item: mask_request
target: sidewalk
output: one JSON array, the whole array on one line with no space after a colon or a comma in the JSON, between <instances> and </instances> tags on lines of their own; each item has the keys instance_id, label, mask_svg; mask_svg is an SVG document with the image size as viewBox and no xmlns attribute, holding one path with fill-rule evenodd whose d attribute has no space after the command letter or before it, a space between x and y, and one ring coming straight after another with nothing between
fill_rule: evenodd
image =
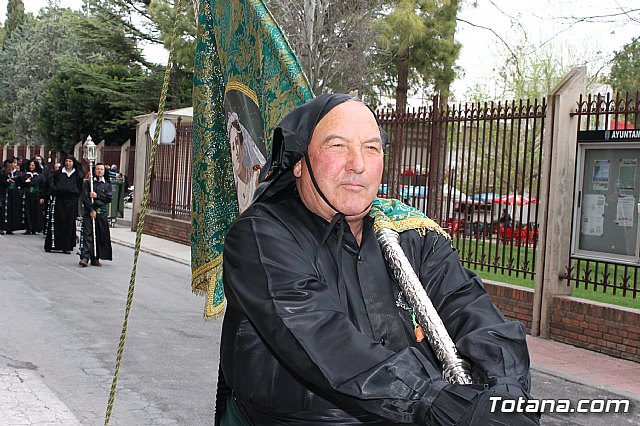
<instances>
[{"instance_id":1,"label":"sidewalk","mask_svg":"<svg viewBox=\"0 0 640 426\"><path fill-rule=\"evenodd\" d=\"M140 251L188 265L191 265L191 247L145 234L143 234L141 240ZM121 219L118 219L114 227L110 228L111 242L115 244L126 246L135 249L136 233L130 230L130 221Z\"/></svg>"},{"instance_id":2,"label":"sidewalk","mask_svg":"<svg viewBox=\"0 0 640 426\"><path fill-rule=\"evenodd\" d=\"M598 388L640 401L640 364L557 342L536 337L527 336L532 368L539 371L577 383ZM190 260L190 247L144 234L141 243L141 251L156 255L182 263L189 264ZM111 230L112 242L134 248L135 238L135 232L131 232L125 222L119 222Z\"/></svg>"}]
</instances>

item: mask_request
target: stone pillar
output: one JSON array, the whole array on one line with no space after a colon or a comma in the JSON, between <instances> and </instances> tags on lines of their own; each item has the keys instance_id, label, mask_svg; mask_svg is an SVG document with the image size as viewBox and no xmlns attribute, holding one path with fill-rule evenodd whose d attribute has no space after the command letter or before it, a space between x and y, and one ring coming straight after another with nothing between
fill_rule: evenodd
<instances>
[{"instance_id":1,"label":"stone pillar","mask_svg":"<svg viewBox=\"0 0 640 426\"><path fill-rule=\"evenodd\" d=\"M73 151L73 155L79 163L83 161L83 147L84 141L81 140L74 145Z\"/></svg>"},{"instance_id":2,"label":"stone pillar","mask_svg":"<svg viewBox=\"0 0 640 426\"><path fill-rule=\"evenodd\" d=\"M119 170L123 175L127 175L127 170L129 153L128 149L129 149L131 144L131 140L129 139L122 145L120 151Z\"/></svg>"},{"instance_id":3,"label":"stone pillar","mask_svg":"<svg viewBox=\"0 0 640 426\"><path fill-rule=\"evenodd\" d=\"M540 212L539 216L540 232L536 261L537 267L535 285L535 293L533 319L531 334L535 336L539 335L548 339L553 297L560 295L571 295L571 289L561 277L569 262L574 185L577 138L577 116L570 116L575 112L580 95L585 93L586 83L586 67L574 67L547 97L547 104L543 145L543 159L539 205Z\"/></svg>"},{"instance_id":4,"label":"stone pillar","mask_svg":"<svg viewBox=\"0 0 640 426\"><path fill-rule=\"evenodd\" d=\"M97 158L96 159L96 163L101 162L103 162L103 148L104 148L106 144L105 140L103 140L99 142L96 147ZM107 166L108 165L105 165L105 169Z\"/></svg>"},{"instance_id":5,"label":"stone pillar","mask_svg":"<svg viewBox=\"0 0 640 426\"><path fill-rule=\"evenodd\" d=\"M142 117L138 117L139 122L137 126L136 135L135 175L134 182L134 197L132 205L132 213L131 230L136 232L138 223L138 217L141 210L141 206L147 174L148 166L149 146L146 134L149 126L158 115L154 113Z\"/></svg>"}]
</instances>

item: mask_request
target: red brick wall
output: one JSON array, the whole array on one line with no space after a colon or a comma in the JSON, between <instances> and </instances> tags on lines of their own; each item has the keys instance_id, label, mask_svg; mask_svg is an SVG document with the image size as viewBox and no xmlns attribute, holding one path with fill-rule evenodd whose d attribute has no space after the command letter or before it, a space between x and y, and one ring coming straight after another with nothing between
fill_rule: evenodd
<instances>
[{"instance_id":1,"label":"red brick wall","mask_svg":"<svg viewBox=\"0 0 640 426\"><path fill-rule=\"evenodd\" d=\"M191 222L180 220L174 220L170 218L150 213L148 213L145 218L143 233L175 242L190 246L191 242L190 238L191 232Z\"/></svg>"},{"instance_id":2,"label":"red brick wall","mask_svg":"<svg viewBox=\"0 0 640 426\"><path fill-rule=\"evenodd\" d=\"M533 307L534 293L533 289L502 283L485 280L483 280L485 288L490 295L492 301L501 311L505 316L511 320L519 320L525 327L528 334L531 330Z\"/></svg>"},{"instance_id":3,"label":"red brick wall","mask_svg":"<svg viewBox=\"0 0 640 426\"><path fill-rule=\"evenodd\" d=\"M612 356L640 362L640 310L593 302L571 297L554 297L550 334L553 340L604 353Z\"/></svg>"}]
</instances>

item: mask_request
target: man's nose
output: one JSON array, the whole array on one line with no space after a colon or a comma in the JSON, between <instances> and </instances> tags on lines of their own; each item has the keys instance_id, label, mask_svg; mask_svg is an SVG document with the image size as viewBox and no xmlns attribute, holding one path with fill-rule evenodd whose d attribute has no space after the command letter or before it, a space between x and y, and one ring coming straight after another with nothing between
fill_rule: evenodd
<instances>
[{"instance_id":1,"label":"man's nose","mask_svg":"<svg viewBox=\"0 0 640 426\"><path fill-rule=\"evenodd\" d=\"M365 168L364 155L361 147L350 147L348 154L347 169L352 171L356 173L362 173Z\"/></svg>"}]
</instances>

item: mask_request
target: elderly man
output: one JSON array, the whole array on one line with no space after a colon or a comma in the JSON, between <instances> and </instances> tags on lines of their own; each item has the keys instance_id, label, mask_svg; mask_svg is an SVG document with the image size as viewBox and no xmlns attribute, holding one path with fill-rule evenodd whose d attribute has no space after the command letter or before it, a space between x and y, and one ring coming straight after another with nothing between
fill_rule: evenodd
<instances>
[{"instance_id":1,"label":"elderly man","mask_svg":"<svg viewBox=\"0 0 640 426\"><path fill-rule=\"evenodd\" d=\"M258 187L254 203L240 216L227 235L224 252L224 281L228 304L223 326L216 424L307 425L415 424L419 425L490 424L534 425L538 422L536 413L491 413L491 396L509 399L527 398L530 384L528 351L521 324L507 321L491 303L478 278L462 267L448 237L436 224L403 204L375 200L383 169L383 145L385 137L369 107L346 95L322 95L290 113L274 131L271 175ZM387 267L374 233L374 217L381 214L397 224L409 225L400 234L400 244L442 319L461 356L470 362L475 385L449 384L442 379L441 367L430 345L416 334L411 310Z\"/></svg>"}]
</instances>

